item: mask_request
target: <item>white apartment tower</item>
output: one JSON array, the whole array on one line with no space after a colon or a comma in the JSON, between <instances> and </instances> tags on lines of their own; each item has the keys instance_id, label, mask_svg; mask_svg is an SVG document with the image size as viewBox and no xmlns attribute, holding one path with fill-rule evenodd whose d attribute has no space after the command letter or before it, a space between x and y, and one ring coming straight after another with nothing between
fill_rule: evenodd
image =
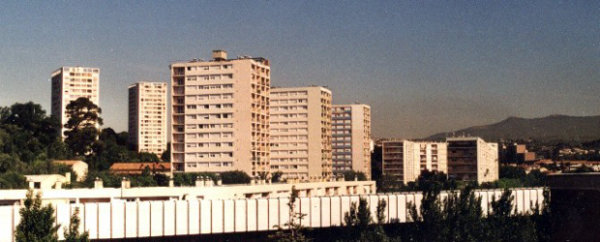
<instances>
[{"instance_id":1,"label":"white apartment tower","mask_svg":"<svg viewBox=\"0 0 600 242\"><path fill-rule=\"evenodd\" d=\"M61 67L52 73L51 78L51 111L52 115L56 117L61 125L61 137L65 137L64 133L66 130L64 127L70 117L66 113L66 107L70 102L82 97L88 98L90 101L99 106L99 76L100 72L99 68L83 67Z\"/></svg>"},{"instance_id":2,"label":"white apartment tower","mask_svg":"<svg viewBox=\"0 0 600 242\"><path fill-rule=\"evenodd\" d=\"M333 131L333 172L342 172L351 170L363 172L369 179L371 176L371 112L369 105L361 104L344 104L340 105L333 105L332 123Z\"/></svg>"},{"instance_id":3,"label":"white apartment tower","mask_svg":"<svg viewBox=\"0 0 600 242\"><path fill-rule=\"evenodd\" d=\"M241 57L234 59L227 59L227 52L216 49L213 53L213 59L209 61L196 60L171 64L172 101L171 137L172 147L172 169L176 172L221 172L235 170L241 170L252 176L268 176L270 167L269 162L270 143L269 138L269 112L270 66L269 61L263 58Z\"/></svg>"},{"instance_id":4,"label":"white apartment tower","mask_svg":"<svg viewBox=\"0 0 600 242\"><path fill-rule=\"evenodd\" d=\"M400 181L404 183L412 182L417 180L423 170L432 171L436 171L448 173L446 152L447 148L447 144L442 142L415 142L404 140L388 140L382 142L382 166L383 174L396 177Z\"/></svg>"},{"instance_id":5,"label":"white apartment tower","mask_svg":"<svg viewBox=\"0 0 600 242\"><path fill-rule=\"evenodd\" d=\"M128 121L129 142L135 146L138 152L144 152L153 153L160 157L167 147L167 83L161 82L139 82L129 86L128 90L129 94Z\"/></svg>"},{"instance_id":6,"label":"white apartment tower","mask_svg":"<svg viewBox=\"0 0 600 242\"><path fill-rule=\"evenodd\" d=\"M281 170L284 178L315 180L321 178L329 178L332 174L331 124L332 114L332 93L329 89L319 86L305 87L272 88L270 94L271 99L270 104L271 169L272 172Z\"/></svg>"},{"instance_id":7,"label":"white apartment tower","mask_svg":"<svg viewBox=\"0 0 600 242\"><path fill-rule=\"evenodd\" d=\"M457 180L476 181L479 183L495 181L499 179L499 173L498 144L494 143L486 142L482 139L477 137L452 137L445 140L448 144L448 176Z\"/></svg>"}]
</instances>

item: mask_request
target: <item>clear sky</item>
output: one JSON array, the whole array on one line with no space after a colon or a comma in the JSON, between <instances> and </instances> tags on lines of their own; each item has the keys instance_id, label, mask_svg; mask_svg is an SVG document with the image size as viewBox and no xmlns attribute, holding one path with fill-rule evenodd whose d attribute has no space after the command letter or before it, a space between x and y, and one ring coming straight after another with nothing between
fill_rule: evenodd
<instances>
[{"instance_id":1,"label":"clear sky","mask_svg":"<svg viewBox=\"0 0 600 242\"><path fill-rule=\"evenodd\" d=\"M231 57L246 55L267 57L272 63L272 84L276 86L326 85L334 92L334 103L362 102L372 105L374 137L416 138L436 133L499 121L509 116L532 117L560 114L584 116L600 114L600 1L340 1L3 1L0 10L0 107L31 100L42 105L50 113L50 73L61 66L88 66L101 68L100 83L100 104L106 126L122 132L127 128L127 85L140 80L169 81L169 62L197 58L209 59L212 49L226 49Z\"/></svg>"}]
</instances>

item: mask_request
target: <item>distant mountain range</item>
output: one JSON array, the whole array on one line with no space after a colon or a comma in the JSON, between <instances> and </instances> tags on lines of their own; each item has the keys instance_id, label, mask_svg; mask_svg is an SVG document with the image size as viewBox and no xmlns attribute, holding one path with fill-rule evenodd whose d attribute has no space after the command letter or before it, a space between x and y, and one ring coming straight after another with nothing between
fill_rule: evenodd
<instances>
[{"instance_id":1,"label":"distant mountain range","mask_svg":"<svg viewBox=\"0 0 600 242\"><path fill-rule=\"evenodd\" d=\"M530 119L515 117L510 117L500 122L494 124L472 127L451 132L435 134L425 139L438 140L446 138L444 137L461 136L477 136L481 137L487 141L497 141L501 139L507 140L524 139L533 139L541 141L578 141L583 142L600 139L600 116L585 116L581 117L561 115L552 115L547 117Z\"/></svg>"}]
</instances>

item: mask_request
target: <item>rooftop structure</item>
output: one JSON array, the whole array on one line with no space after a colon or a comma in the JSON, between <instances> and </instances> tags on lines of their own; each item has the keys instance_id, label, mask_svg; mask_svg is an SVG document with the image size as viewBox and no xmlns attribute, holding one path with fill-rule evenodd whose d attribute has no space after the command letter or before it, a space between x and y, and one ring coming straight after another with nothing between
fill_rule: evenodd
<instances>
[{"instance_id":1,"label":"rooftop structure","mask_svg":"<svg viewBox=\"0 0 600 242\"><path fill-rule=\"evenodd\" d=\"M155 172L159 173L168 174L171 172L171 163L169 162L116 162L111 165L110 171L116 174L141 174L147 167L151 172Z\"/></svg>"}]
</instances>

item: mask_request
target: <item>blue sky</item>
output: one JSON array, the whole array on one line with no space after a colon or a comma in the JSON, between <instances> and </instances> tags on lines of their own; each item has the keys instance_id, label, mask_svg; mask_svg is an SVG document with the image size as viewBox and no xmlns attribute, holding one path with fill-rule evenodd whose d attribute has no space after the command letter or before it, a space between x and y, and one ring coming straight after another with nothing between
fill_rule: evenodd
<instances>
[{"instance_id":1,"label":"blue sky","mask_svg":"<svg viewBox=\"0 0 600 242\"><path fill-rule=\"evenodd\" d=\"M600 1L594 1L352 1L29 1L7 1L0 9L0 107L31 100L50 110L50 73L62 65L101 67L101 105L106 126L123 132L127 126L127 85L142 80L169 81L169 62L197 58L209 59L211 49L226 49L232 57L241 55L260 56L270 59L272 64L272 82L274 86L327 85L334 93L334 103L360 102L370 104L373 112L373 132L376 137L412 138L499 121L509 116L538 117L552 114L585 115L600 115Z\"/></svg>"}]
</instances>

